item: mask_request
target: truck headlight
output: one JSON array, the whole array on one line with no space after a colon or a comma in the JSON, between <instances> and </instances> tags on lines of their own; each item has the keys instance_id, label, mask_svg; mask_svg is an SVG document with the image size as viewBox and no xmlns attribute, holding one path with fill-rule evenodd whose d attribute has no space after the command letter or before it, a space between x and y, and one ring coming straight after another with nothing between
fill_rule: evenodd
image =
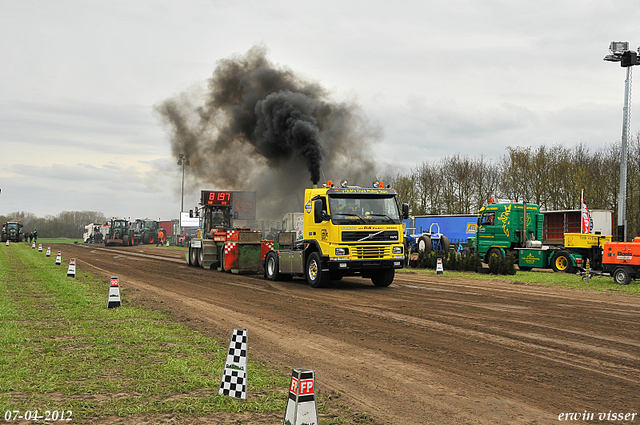
<instances>
[{"instance_id":1,"label":"truck headlight","mask_svg":"<svg viewBox=\"0 0 640 425\"><path fill-rule=\"evenodd\" d=\"M335 255L338 256L344 256L348 255L348 248L336 248L335 251Z\"/></svg>"},{"instance_id":2,"label":"truck headlight","mask_svg":"<svg viewBox=\"0 0 640 425\"><path fill-rule=\"evenodd\" d=\"M403 247L401 246L394 246L392 249L392 253L395 254L402 254L403 252Z\"/></svg>"}]
</instances>

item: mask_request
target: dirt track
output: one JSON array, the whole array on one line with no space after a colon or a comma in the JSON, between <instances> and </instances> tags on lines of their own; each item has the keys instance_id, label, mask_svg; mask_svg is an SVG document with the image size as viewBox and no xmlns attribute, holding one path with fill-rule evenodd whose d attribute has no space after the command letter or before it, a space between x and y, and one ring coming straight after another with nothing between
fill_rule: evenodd
<instances>
[{"instance_id":1,"label":"dirt track","mask_svg":"<svg viewBox=\"0 0 640 425\"><path fill-rule=\"evenodd\" d=\"M63 258L76 257L79 267L108 276L119 275L124 298L127 291L135 291L141 298L175 312L177 318L226 342L233 328L249 329L249 356L287 374L295 367L314 369L319 392L338 391L348 404L371 415L371 424L538 424L557 423L560 412L595 413L596 422L600 412L640 413L640 297L616 294L548 288L442 276L400 273L390 288L375 288L368 279L346 279L325 289L312 289L302 280L272 283L259 276L242 276L186 267L183 251L145 246L106 249L100 245L58 245L51 249L63 251ZM637 415L635 421L614 423L640 423Z\"/></svg>"}]
</instances>

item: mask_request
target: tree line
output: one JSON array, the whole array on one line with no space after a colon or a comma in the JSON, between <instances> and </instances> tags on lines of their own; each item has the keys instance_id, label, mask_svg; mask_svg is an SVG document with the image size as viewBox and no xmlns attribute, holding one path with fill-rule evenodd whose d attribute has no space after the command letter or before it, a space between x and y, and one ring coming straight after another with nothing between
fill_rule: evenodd
<instances>
[{"instance_id":1,"label":"tree line","mask_svg":"<svg viewBox=\"0 0 640 425\"><path fill-rule=\"evenodd\" d=\"M483 205L491 198L538 204L544 211L580 209L581 190L584 189L586 203L589 209L606 209L614 211L614 227L617 222L618 197L620 177L621 145L613 143L601 149L593 151L581 143L571 147L558 144L551 146L542 145L535 147L507 147L504 155L496 160L459 154L451 155L441 159L423 162L410 170L407 174L399 174L385 178L397 190L400 203L408 203L412 215L476 214ZM640 133L628 140L627 189L626 211L628 240L640 234L640 172Z\"/></svg>"},{"instance_id":2,"label":"tree line","mask_svg":"<svg viewBox=\"0 0 640 425\"><path fill-rule=\"evenodd\" d=\"M75 239L81 239L86 225L92 223L103 223L107 220L103 213L91 211L64 211L55 216L46 216L43 218L38 218L32 213L20 211L4 216L0 214L0 222L20 220L24 232L30 232L37 231L39 237L52 238L63 237Z\"/></svg>"},{"instance_id":3,"label":"tree line","mask_svg":"<svg viewBox=\"0 0 640 425\"><path fill-rule=\"evenodd\" d=\"M409 203L411 215L476 214L489 198L499 198L538 204L543 211L580 209L580 193L584 189L586 203L590 209L603 209L612 210L617 224L617 216L621 152L620 143L613 143L593 152L582 143L571 147L558 144L551 146L542 145L535 147L507 147L504 155L497 159L456 154L436 160L422 162L405 174L399 174L385 178L398 193L399 203ZM107 220L103 213L91 211L65 211L55 216L37 217L31 213L19 211L5 216L0 215L0 221L21 220L25 231L37 230L40 237L57 237L80 238L84 231L84 226L90 223L103 223ZM626 213L628 223L627 232L628 240L640 234L640 173L640 133L628 140L627 188Z\"/></svg>"}]
</instances>

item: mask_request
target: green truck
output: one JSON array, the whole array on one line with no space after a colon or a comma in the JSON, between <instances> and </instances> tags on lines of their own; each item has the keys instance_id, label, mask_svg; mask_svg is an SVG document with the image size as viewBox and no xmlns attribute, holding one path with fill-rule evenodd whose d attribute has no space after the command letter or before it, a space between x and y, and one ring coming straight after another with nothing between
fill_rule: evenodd
<instances>
[{"instance_id":1,"label":"green truck","mask_svg":"<svg viewBox=\"0 0 640 425\"><path fill-rule=\"evenodd\" d=\"M598 269L602 264L602 250L604 243L611 241L611 235L601 235L574 233L565 233L563 244L543 244L544 217L537 204L532 204L512 202L490 202L480 209L475 237L469 238L469 244L487 264L493 256L500 259L512 253L521 271L536 268L551 268L555 271L571 273L584 266L589 259L591 268Z\"/></svg>"}]
</instances>

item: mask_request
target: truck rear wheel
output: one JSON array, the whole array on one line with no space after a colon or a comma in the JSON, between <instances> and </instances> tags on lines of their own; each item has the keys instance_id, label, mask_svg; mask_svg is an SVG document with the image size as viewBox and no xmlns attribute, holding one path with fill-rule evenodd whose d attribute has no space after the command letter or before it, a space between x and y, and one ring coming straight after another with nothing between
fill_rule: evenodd
<instances>
[{"instance_id":1,"label":"truck rear wheel","mask_svg":"<svg viewBox=\"0 0 640 425\"><path fill-rule=\"evenodd\" d=\"M204 268L204 246L203 244L202 248L198 249L198 263L199 267Z\"/></svg>"},{"instance_id":2,"label":"truck rear wheel","mask_svg":"<svg viewBox=\"0 0 640 425\"><path fill-rule=\"evenodd\" d=\"M282 276L279 272L278 258L275 252L268 252L265 262L265 275L267 279L273 281L277 281L282 280Z\"/></svg>"},{"instance_id":3,"label":"truck rear wheel","mask_svg":"<svg viewBox=\"0 0 640 425\"><path fill-rule=\"evenodd\" d=\"M191 248L190 246L189 251L189 261L190 265L194 267L198 267L199 266L198 255L198 250L195 248Z\"/></svg>"},{"instance_id":4,"label":"truck rear wheel","mask_svg":"<svg viewBox=\"0 0 640 425\"><path fill-rule=\"evenodd\" d=\"M432 250L432 242L430 237L426 236L421 236L418 241L417 245L418 249L418 252L431 252Z\"/></svg>"},{"instance_id":5,"label":"truck rear wheel","mask_svg":"<svg viewBox=\"0 0 640 425\"><path fill-rule=\"evenodd\" d=\"M395 274L395 269L383 269L378 271L371 276L371 280L376 287L387 287L393 282Z\"/></svg>"},{"instance_id":6,"label":"truck rear wheel","mask_svg":"<svg viewBox=\"0 0 640 425\"><path fill-rule=\"evenodd\" d=\"M559 272L574 273L574 268L571 259L569 255L566 251L559 251L552 259L551 265L554 272Z\"/></svg>"},{"instance_id":7,"label":"truck rear wheel","mask_svg":"<svg viewBox=\"0 0 640 425\"><path fill-rule=\"evenodd\" d=\"M307 281L311 287L316 288L325 287L329 280L329 273L322 272L322 265L319 254L316 252L312 252L309 256L306 265L306 277Z\"/></svg>"},{"instance_id":8,"label":"truck rear wheel","mask_svg":"<svg viewBox=\"0 0 640 425\"><path fill-rule=\"evenodd\" d=\"M631 279L630 275L626 268L618 268L614 271L613 276L614 280L616 284L622 285L626 285L630 283Z\"/></svg>"}]
</instances>

